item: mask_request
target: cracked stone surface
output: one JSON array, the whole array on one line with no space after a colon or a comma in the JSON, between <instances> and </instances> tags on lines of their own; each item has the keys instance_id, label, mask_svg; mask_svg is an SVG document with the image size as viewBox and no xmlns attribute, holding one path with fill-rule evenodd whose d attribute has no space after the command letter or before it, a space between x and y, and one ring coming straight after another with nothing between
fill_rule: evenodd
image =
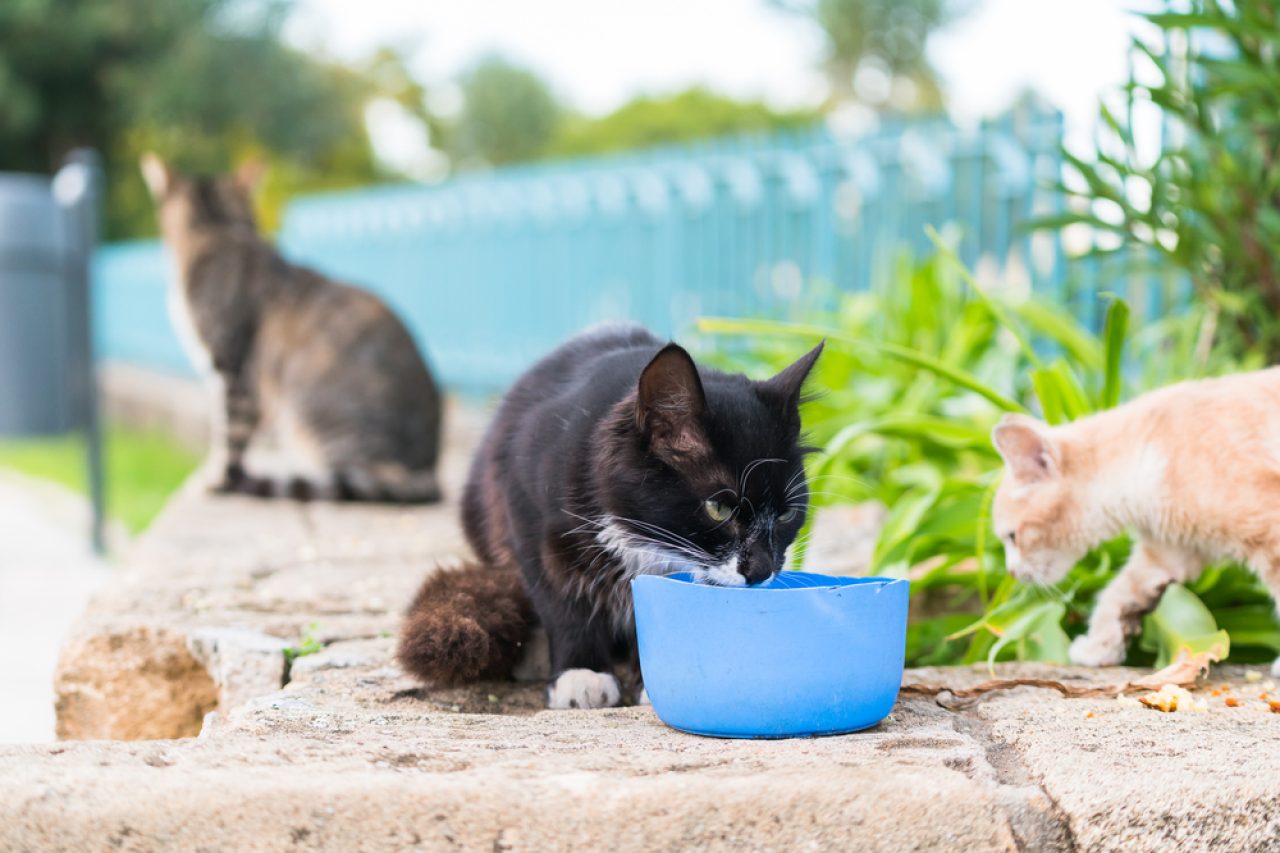
<instances>
[{"instance_id":1,"label":"cracked stone surface","mask_svg":"<svg viewBox=\"0 0 1280 853\"><path fill-rule=\"evenodd\" d=\"M192 491L178 499L90 609L64 651L58 683L61 744L0 747L0 849L381 849L585 850L766 849L977 850L1278 849L1280 843L1280 718L1256 697L1268 685L1228 666L1213 675L1246 700L1236 709L1213 697L1206 712L1165 714L1107 699L1062 699L1055 692L1026 688L994 695L962 711L948 710L932 699L905 695L880 727L850 736L779 741L721 741L667 729L648 707L548 712L538 683L489 683L448 690L426 688L406 677L394 663L392 634L412 591L431 566L464 552L453 506L405 509L275 503L208 497ZM444 478L456 497L477 425L456 418ZM1114 682L1129 673L1010 664L999 675ZM967 686L990 676L985 668L909 670L905 681ZM284 648L301 648L307 638L323 647L285 664Z\"/></svg>"}]
</instances>

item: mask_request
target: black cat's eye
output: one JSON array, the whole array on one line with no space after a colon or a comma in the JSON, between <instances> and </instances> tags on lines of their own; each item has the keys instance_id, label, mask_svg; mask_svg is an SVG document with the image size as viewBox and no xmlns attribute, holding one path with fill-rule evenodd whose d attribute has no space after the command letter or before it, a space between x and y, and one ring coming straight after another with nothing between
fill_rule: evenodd
<instances>
[{"instance_id":1,"label":"black cat's eye","mask_svg":"<svg viewBox=\"0 0 1280 853\"><path fill-rule=\"evenodd\" d=\"M790 508L778 516L776 520L780 523L785 524L792 522L798 516L798 512L795 508Z\"/></svg>"},{"instance_id":2,"label":"black cat's eye","mask_svg":"<svg viewBox=\"0 0 1280 853\"><path fill-rule=\"evenodd\" d=\"M718 523L722 523L728 520L732 514L732 509L726 505L714 499L709 499L704 501L703 508L709 518Z\"/></svg>"}]
</instances>

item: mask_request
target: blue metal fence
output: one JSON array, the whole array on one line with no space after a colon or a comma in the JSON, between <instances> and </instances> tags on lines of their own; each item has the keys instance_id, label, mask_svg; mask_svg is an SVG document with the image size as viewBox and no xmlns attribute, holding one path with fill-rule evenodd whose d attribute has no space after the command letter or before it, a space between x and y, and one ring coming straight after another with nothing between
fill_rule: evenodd
<instances>
[{"instance_id":1,"label":"blue metal fence","mask_svg":"<svg viewBox=\"0 0 1280 853\"><path fill-rule=\"evenodd\" d=\"M848 289L862 289L903 245L926 251L925 225L961 224L961 256L979 270L1019 277L1041 289L1065 286L1059 244L1047 235L1031 238L1020 227L1034 213L1047 212L1058 202L1046 185L1059 174L1060 116L1047 113L1000 120L966 131L939 120L894 125L854 141L840 141L825 132L725 141L604 158L514 168L458 178L436 186L396 186L299 198L287 208L279 242L288 257L379 293L403 315L446 384L474 392L498 388L566 335L593 323L624 318L646 324L661 334L680 336L700 314L787 316L813 281ZM179 372L190 371L165 317L165 259L155 242L104 247L97 260L98 345L101 356Z\"/></svg>"}]
</instances>

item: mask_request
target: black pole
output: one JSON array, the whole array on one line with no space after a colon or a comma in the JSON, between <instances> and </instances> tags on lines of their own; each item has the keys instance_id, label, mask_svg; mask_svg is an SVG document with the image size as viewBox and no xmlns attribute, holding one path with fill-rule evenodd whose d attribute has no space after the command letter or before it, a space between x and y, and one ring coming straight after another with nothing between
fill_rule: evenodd
<instances>
[{"instance_id":1,"label":"black pole","mask_svg":"<svg viewBox=\"0 0 1280 853\"><path fill-rule=\"evenodd\" d=\"M67 264L69 305L70 374L69 379L76 421L84 436L87 452L88 484L92 514L91 539L94 551L100 555L106 552L104 523L105 511L105 489L102 445L92 332L92 308L91 289L93 256L99 239L103 181L100 155L92 149L77 149L68 156L66 163L54 179L54 196L66 212L72 245Z\"/></svg>"}]
</instances>

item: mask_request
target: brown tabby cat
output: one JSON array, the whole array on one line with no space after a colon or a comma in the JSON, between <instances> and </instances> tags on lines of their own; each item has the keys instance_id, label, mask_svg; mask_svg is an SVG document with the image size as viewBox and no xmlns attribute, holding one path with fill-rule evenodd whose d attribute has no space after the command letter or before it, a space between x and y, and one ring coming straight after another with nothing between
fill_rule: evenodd
<instances>
[{"instance_id":1,"label":"brown tabby cat","mask_svg":"<svg viewBox=\"0 0 1280 853\"><path fill-rule=\"evenodd\" d=\"M176 259L178 276L170 291L170 314L193 359L221 388L222 404L215 406L214 446L208 469L215 490L410 502L436 501L440 495L436 474L441 428L441 400L436 384L403 323L380 299L366 292L329 281L313 271L290 264L257 233L250 196L262 170L251 166L228 178L198 178L181 175L152 153L142 158L142 171L157 206L162 236ZM249 474L244 467L245 450L263 422L270 424L289 461L292 477L284 481Z\"/></svg>"}]
</instances>

